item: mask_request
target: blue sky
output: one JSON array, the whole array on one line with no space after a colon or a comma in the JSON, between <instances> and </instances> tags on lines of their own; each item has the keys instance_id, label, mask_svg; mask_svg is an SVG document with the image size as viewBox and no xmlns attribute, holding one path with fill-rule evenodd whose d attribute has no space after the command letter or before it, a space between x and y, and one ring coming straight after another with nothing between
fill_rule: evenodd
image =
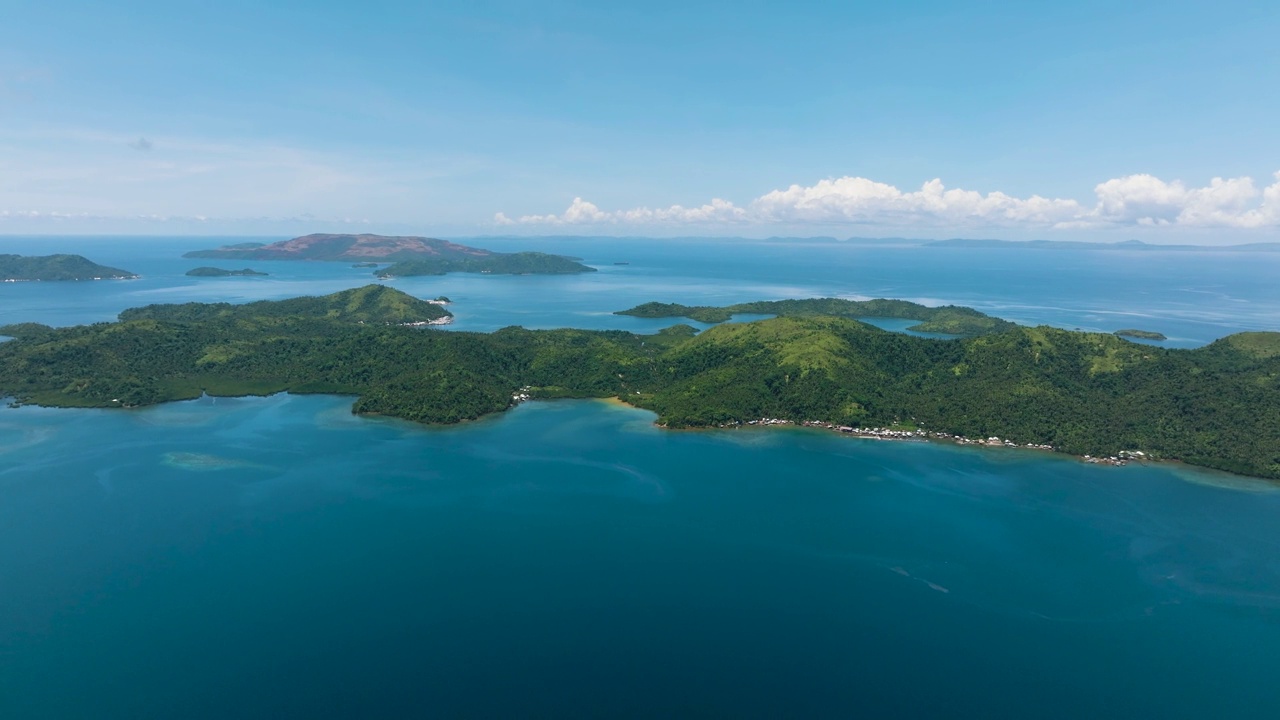
<instances>
[{"instance_id":1,"label":"blue sky","mask_svg":"<svg viewBox=\"0 0 1280 720\"><path fill-rule=\"evenodd\" d=\"M6 2L0 25L0 233L59 232L290 233L331 228L433 234L873 235L1035 237L1239 242L1280 239L1280 4L1257 2L964 2L429 2Z\"/></svg>"}]
</instances>

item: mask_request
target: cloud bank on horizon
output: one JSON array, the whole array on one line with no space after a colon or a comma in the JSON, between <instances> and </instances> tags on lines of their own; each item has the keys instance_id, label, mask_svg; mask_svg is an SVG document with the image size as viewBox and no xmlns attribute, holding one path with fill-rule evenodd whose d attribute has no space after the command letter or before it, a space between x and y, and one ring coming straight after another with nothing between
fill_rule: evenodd
<instances>
[{"instance_id":1,"label":"cloud bank on horizon","mask_svg":"<svg viewBox=\"0 0 1280 720\"><path fill-rule=\"evenodd\" d=\"M820 225L860 224L882 226L943 227L988 227L1054 229L1084 229L1114 227L1179 227L1257 229L1280 227L1280 172L1275 173L1273 183L1260 189L1250 177L1214 178L1204 187L1189 187L1180 181L1168 182L1149 174L1136 174L1104 181L1094 188L1095 201L1089 205L1074 199L1047 198L1036 195L1021 199L998 191L987 193L946 187L940 179L927 180L918 191L904 191L892 185L861 177L848 176L822 180L810 186L794 185L759 196L743 207L718 197L697 207L638 208L608 211L578 196L563 213L509 217L501 211L493 217L496 224L504 226L537 226Z\"/></svg>"}]
</instances>

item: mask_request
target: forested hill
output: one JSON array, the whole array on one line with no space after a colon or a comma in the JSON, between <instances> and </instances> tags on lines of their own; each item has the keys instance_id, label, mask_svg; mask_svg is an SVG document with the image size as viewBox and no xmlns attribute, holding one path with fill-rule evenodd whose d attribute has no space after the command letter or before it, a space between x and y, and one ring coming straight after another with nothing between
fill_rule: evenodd
<instances>
[{"instance_id":1,"label":"forested hill","mask_svg":"<svg viewBox=\"0 0 1280 720\"><path fill-rule=\"evenodd\" d=\"M447 258L429 258L399 261L374 273L379 277L388 278L403 276L441 275L451 272L506 274L570 274L592 272L597 270L564 256L535 252L520 252L516 253L498 253L477 257Z\"/></svg>"},{"instance_id":2,"label":"forested hill","mask_svg":"<svg viewBox=\"0 0 1280 720\"><path fill-rule=\"evenodd\" d=\"M508 274L560 274L594 272L595 269L563 256L534 252L502 253L434 238L411 236L384 236L372 234L320 234L308 235L269 244L241 243L213 249L188 252L183 257L237 260L267 260L372 261L395 262L392 266L377 272L382 277L444 274L450 272L466 272Z\"/></svg>"},{"instance_id":3,"label":"forested hill","mask_svg":"<svg viewBox=\"0 0 1280 720\"><path fill-rule=\"evenodd\" d=\"M59 254L44 256L24 256L12 254L0 254L0 281L66 281L112 279L132 279L138 277L135 273L95 263L80 255L68 254Z\"/></svg>"},{"instance_id":4,"label":"forested hill","mask_svg":"<svg viewBox=\"0 0 1280 720\"><path fill-rule=\"evenodd\" d=\"M908 301L884 299L861 301L831 298L750 302L721 307L707 306L689 306L671 303L650 302L614 314L651 318L684 317L701 322L716 323L727 321L735 314L768 314L780 316L811 316L818 315L851 318L889 318L918 320L922 322L909 328L913 331L972 336L1009 330L1017 326L1013 323L987 315L971 308L957 306L929 307Z\"/></svg>"},{"instance_id":5,"label":"forested hill","mask_svg":"<svg viewBox=\"0 0 1280 720\"><path fill-rule=\"evenodd\" d=\"M328 261L351 260L380 260L387 261L431 256L448 257L488 255L492 252L439 239L414 236L385 236L373 234L339 234L315 233L269 244L255 243L239 243L207 250L186 252L183 257L256 260L311 260Z\"/></svg>"},{"instance_id":6,"label":"forested hill","mask_svg":"<svg viewBox=\"0 0 1280 720\"><path fill-rule=\"evenodd\" d=\"M204 322L223 319L242 320L296 318L324 319L348 323L404 323L427 322L452 315L439 304L422 300L386 286L373 284L320 297L307 296L275 301L260 301L244 304L216 303L156 304L122 311L120 321L153 320L172 322Z\"/></svg>"},{"instance_id":7,"label":"forested hill","mask_svg":"<svg viewBox=\"0 0 1280 720\"><path fill-rule=\"evenodd\" d=\"M654 412L670 427L722 425L765 417L871 427L899 424L970 437L998 436L1014 442L1045 444L1072 454L1113 455L1124 449L1257 476L1280 478L1280 333L1242 333L1195 350L1171 350L1132 343L1112 335L1016 326L977 337L941 341L887 332L845 317L796 314L749 323L719 325L699 334L682 324L651 336L612 331L506 329L490 334L425 330L397 324L427 310L417 300L390 288L372 287L321 297L249 304L153 306L123 313L121 322L57 329L31 324L0 328L18 339L0 344L0 395L48 405L108 407L139 405L210 394L235 395L286 391L354 393L356 412L387 414L422 422L449 423L505 410L523 393L535 397L617 396Z\"/></svg>"}]
</instances>

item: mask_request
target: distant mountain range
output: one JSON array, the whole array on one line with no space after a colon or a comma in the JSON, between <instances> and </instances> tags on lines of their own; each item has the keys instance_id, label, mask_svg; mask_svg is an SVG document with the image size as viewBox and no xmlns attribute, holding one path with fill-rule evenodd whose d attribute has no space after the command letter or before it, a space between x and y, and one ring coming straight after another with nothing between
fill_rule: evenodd
<instances>
[{"instance_id":1,"label":"distant mountain range","mask_svg":"<svg viewBox=\"0 0 1280 720\"><path fill-rule=\"evenodd\" d=\"M1151 244L1134 239L1118 242L1063 241L1046 240L1013 241L1007 240L959 238L937 240L894 237L852 237L845 239L820 236L816 237L770 237L763 241L779 243L929 247L1062 250L1068 249L1149 251L1219 251L1242 252L1280 252L1280 242L1265 242L1219 246L1207 245Z\"/></svg>"},{"instance_id":2,"label":"distant mountain range","mask_svg":"<svg viewBox=\"0 0 1280 720\"><path fill-rule=\"evenodd\" d=\"M384 236L372 234L313 234L273 243L241 243L214 249L188 252L183 257L237 260L279 260L358 261L362 267L373 261L398 263L378 274L384 277L410 275L442 274L448 272L472 272L502 274L557 274L591 272L596 270L564 256L535 252L502 253L432 238L412 236Z\"/></svg>"},{"instance_id":3,"label":"distant mountain range","mask_svg":"<svg viewBox=\"0 0 1280 720\"><path fill-rule=\"evenodd\" d=\"M1151 244L1136 240L1111 243L1072 241L1052 241L1046 240L1012 241L989 239L948 239L936 241L921 241L919 245L931 247L987 248L1042 249L1054 250L1071 249L1146 251L1220 251L1243 252L1273 252L1280 251L1280 242L1267 242L1220 246L1192 245ZM849 241L856 242L857 238Z\"/></svg>"}]
</instances>

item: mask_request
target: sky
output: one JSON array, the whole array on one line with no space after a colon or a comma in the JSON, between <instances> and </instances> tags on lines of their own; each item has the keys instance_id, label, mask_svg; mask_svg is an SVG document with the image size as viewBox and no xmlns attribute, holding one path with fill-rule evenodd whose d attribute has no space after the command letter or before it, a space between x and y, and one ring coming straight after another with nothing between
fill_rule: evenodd
<instances>
[{"instance_id":1,"label":"sky","mask_svg":"<svg viewBox=\"0 0 1280 720\"><path fill-rule=\"evenodd\" d=\"M885 236L1229 243L1280 239L1280 2L1212 2L767 2L503 2L324 2L0 1L0 233L293 234L315 231L361 231L434 235Z\"/></svg>"}]
</instances>

